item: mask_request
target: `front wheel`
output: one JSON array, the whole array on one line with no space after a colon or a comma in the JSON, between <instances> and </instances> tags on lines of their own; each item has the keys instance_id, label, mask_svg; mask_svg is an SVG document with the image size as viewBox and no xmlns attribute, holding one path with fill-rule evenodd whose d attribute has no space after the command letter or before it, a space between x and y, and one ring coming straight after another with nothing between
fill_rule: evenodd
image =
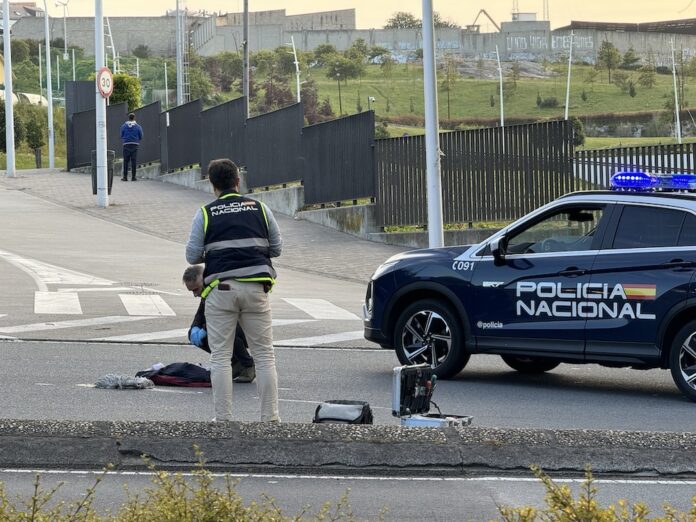
<instances>
[{"instance_id":1,"label":"front wheel","mask_svg":"<svg viewBox=\"0 0 696 522\"><path fill-rule=\"evenodd\" d=\"M450 378L459 373L466 365L470 356L466 351L465 346L463 329L458 317L452 310L451 306L441 301L433 299L422 299L411 304L401 313L396 323L394 337L395 351L400 362L405 365L428 363L439 378Z\"/></svg>"},{"instance_id":2,"label":"front wheel","mask_svg":"<svg viewBox=\"0 0 696 522\"><path fill-rule=\"evenodd\" d=\"M676 336L671 348L669 361L671 374L676 385L685 396L691 400L696 402L696 321L692 321L682 328Z\"/></svg>"},{"instance_id":3,"label":"front wheel","mask_svg":"<svg viewBox=\"0 0 696 522\"><path fill-rule=\"evenodd\" d=\"M518 372L528 374L535 374L547 372L557 367L560 363L554 360L529 357L502 355L500 356L506 364Z\"/></svg>"}]
</instances>

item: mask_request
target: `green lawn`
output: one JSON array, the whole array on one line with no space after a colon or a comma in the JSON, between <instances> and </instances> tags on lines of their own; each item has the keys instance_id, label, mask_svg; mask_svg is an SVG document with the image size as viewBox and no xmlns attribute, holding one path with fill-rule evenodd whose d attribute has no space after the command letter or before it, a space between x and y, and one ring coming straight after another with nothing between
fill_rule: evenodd
<instances>
[{"instance_id":1,"label":"green lawn","mask_svg":"<svg viewBox=\"0 0 696 522\"><path fill-rule=\"evenodd\" d=\"M341 100L344 114L357 113L358 100L363 110L367 110L367 100L370 95L376 98L372 105L377 115L386 116L410 115L422 117L424 112L422 67L415 65L394 65L392 71L388 76L378 65L368 65L364 78L341 82ZM574 65L571 84L570 115L583 115L664 110L665 102L672 97L672 76L656 74L656 85L650 90L637 85L637 93L633 98L613 84L607 82L605 73L599 75L594 83L588 83L587 76L591 68L587 66ZM565 75L544 79L519 79L514 94L504 101L505 117L526 117L557 118L563 116L565 97ZM449 98L449 112L451 119L476 118L499 118L498 81L462 78L453 83ZM337 81L326 78L325 70L316 68L311 70L311 77L318 83L320 100L329 97L335 112L339 113L339 98ZM447 119L448 113L447 92L442 89L442 78L440 78L439 113L441 119ZM557 108L539 109L536 104L538 94L543 98L556 97L559 104ZM637 82L638 72L629 72L633 80ZM493 94L495 106L491 107L489 99ZM689 98L689 79L685 98ZM586 94L586 102L582 98L583 89Z\"/></svg>"},{"instance_id":2,"label":"green lawn","mask_svg":"<svg viewBox=\"0 0 696 522\"><path fill-rule=\"evenodd\" d=\"M36 169L35 158L33 152L28 152L20 150L15 153L15 166L16 170L31 169ZM66 168L66 159L64 155L64 146L62 151L56 145L55 152L55 166L58 168ZM49 163L47 147L44 147L42 151L42 168L48 168ZM5 170L7 165L5 153L0 153L0 170Z\"/></svg>"}]
</instances>

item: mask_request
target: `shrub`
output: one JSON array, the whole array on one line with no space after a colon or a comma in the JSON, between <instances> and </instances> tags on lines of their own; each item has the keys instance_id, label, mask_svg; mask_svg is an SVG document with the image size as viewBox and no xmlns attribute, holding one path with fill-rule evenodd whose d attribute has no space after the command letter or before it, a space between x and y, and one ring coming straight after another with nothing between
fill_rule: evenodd
<instances>
[{"instance_id":1,"label":"shrub","mask_svg":"<svg viewBox=\"0 0 696 522\"><path fill-rule=\"evenodd\" d=\"M532 472L542 482L546 490L545 502L547 507L539 510L531 506L526 506L514 508L503 506L498 509L503 522L527 522L544 521L567 522L583 521L592 522L677 522L681 521L686 522L696 519L696 496L694 496L691 510L687 513L681 513L667 505L663 506L666 516L654 518L650 516L650 512L647 506L640 502L632 504L622 499L607 507L602 507L597 500L597 489L594 484L594 478L588 466L585 472L585 479L582 484L578 497L574 498L569 485L558 485L537 466L532 466Z\"/></svg>"},{"instance_id":2,"label":"shrub","mask_svg":"<svg viewBox=\"0 0 696 522\"><path fill-rule=\"evenodd\" d=\"M539 105L540 108L555 108L559 106L559 104L558 99L554 96L550 96L552 97L547 97L542 99L541 103Z\"/></svg>"}]
</instances>

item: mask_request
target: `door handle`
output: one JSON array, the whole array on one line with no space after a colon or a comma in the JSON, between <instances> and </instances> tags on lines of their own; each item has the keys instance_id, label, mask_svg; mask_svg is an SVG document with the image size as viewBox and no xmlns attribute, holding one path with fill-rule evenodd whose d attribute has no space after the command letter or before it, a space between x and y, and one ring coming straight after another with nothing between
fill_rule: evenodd
<instances>
[{"instance_id":1,"label":"door handle","mask_svg":"<svg viewBox=\"0 0 696 522\"><path fill-rule=\"evenodd\" d=\"M559 275L566 277L576 277L581 276L587 274L588 271L586 269L582 269L575 267L570 267L560 272L559 271Z\"/></svg>"},{"instance_id":2,"label":"door handle","mask_svg":"<svg viewBox=\"0 0 696 522\"><path fill-rule=\"evenodd\" d=\"M690 261L686 261L681 259L676 259L669 262L664 263L660 266L663 268L686 268L694 266L694 262Z\"/></svg>"}]
</instances>

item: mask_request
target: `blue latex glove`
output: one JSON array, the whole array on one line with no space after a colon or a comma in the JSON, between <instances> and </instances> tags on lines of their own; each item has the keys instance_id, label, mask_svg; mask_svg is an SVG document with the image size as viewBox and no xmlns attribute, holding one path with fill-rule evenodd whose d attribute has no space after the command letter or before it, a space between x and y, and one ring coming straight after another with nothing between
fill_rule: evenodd
<instances>
[{"instance_id":1,"label":"blue latex glove","mask_svg":"<svg viewBox=\"0 0 696 522\"><path fill-rule=\"evenodd\" d=\"M201 348L203 344L203 340L207 337L207 333L205 329L198 327L193 327L190 332L189 341L194 345Z\"/></svg>"}]
</instances>

